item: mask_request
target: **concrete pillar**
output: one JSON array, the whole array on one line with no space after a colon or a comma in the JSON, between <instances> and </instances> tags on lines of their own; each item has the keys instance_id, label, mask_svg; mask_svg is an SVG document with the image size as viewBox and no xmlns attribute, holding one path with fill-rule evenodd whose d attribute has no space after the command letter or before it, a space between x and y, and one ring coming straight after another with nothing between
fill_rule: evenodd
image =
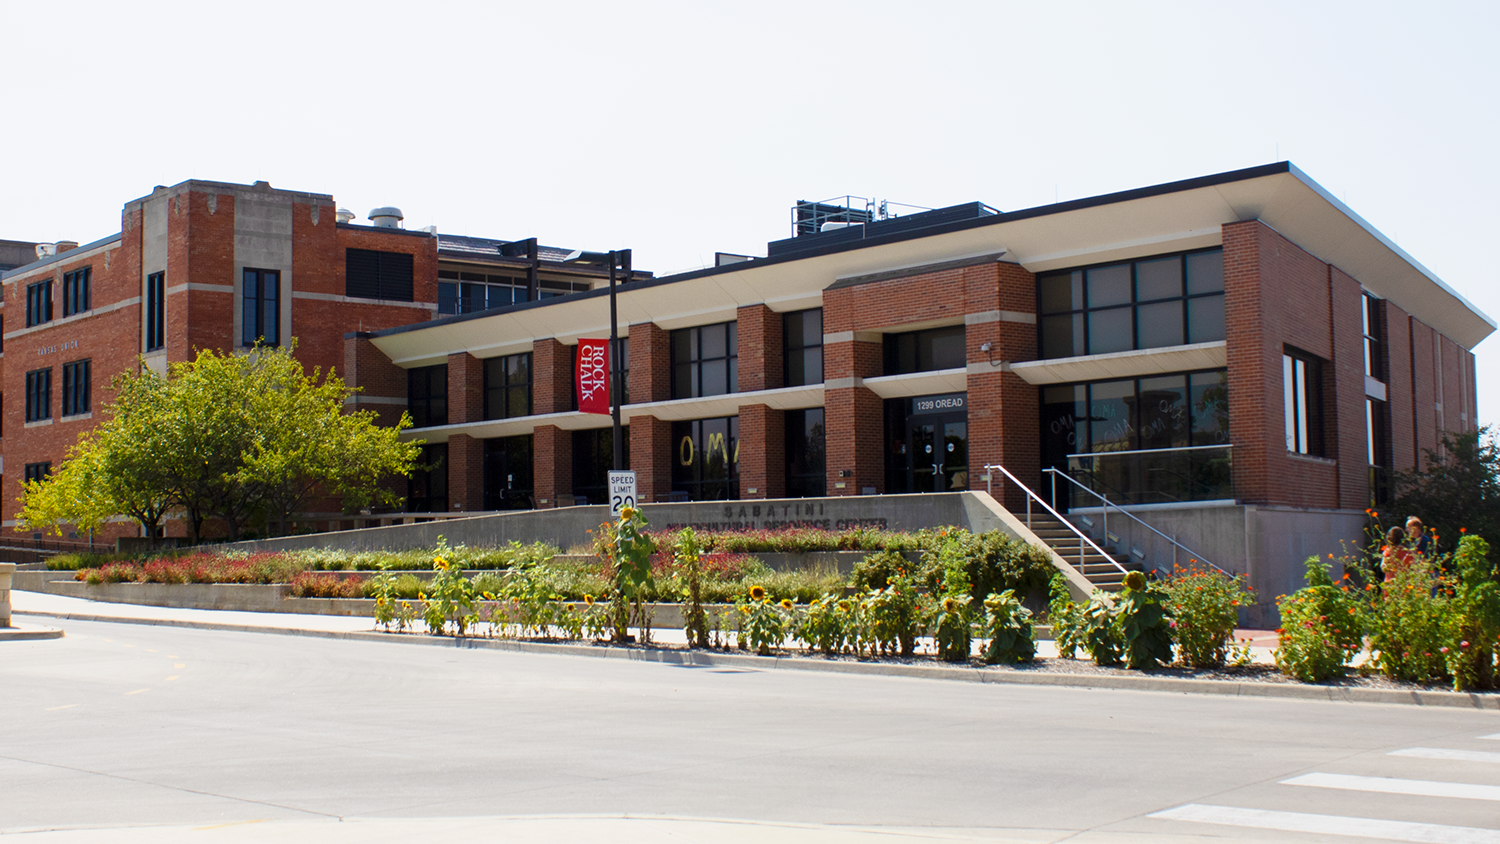
<instances>
[{"instance_id":1,"label":"concrete pillar","mask_svg":"<svg viewBox=\"0 0 1500 844\"><path fill-rule=\"evenodd\" d=\"M10 593L12 585L12 575L16 568L15 563L0 563L0 628L11 627L11 610Z\"/></svg>"}]
</instances>

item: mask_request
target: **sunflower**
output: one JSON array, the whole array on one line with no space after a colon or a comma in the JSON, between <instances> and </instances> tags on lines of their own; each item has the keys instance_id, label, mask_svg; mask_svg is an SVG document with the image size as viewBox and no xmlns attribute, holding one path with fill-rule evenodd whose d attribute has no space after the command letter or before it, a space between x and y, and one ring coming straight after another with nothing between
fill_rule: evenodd
<instances>
[{"instance_id":1,"label":"sunflower","mask_svg":"<svg viewBox=\"0 0 1500 844\"><path fill-rule=\"evenodd\" d=\"M751 607L742 604L739 608L741 613L748 615L751 611Z\"/></svg>"},{"instance_id":2,"label":"sunflower","mask_svg":"<svg viewBox=\"0 0 1500 844\"><path fill-rule=\"evenodd\" d=\"M620 514L620 519L627 521L633 520L637 512L636 508L627 506L621 509Z\"/></svg>"},{"instance_id":3,"label":"sunflower","mask_svg":"<svg viewBox=\"0 0 1500 844\"><path fill-rule=\"evenodd\" d=\"M441 556L436 556L433 561L433 564L436 569L446 570L450 564Z\"/></svg>"},{"instance_id":4,"label":"sunflower","mask_svg":"<svg viewBox=\"0 0 1500 844\"><path fill-rule=\"evenodd\" d=\"M953 597L949 596L943 598L942 605L944 611L949 613L956 611L958 607L958 602Z\"/></svg>"},{"instance_id":5,"label":"sunflower","mask_svg":"<svg viewBox=\"0 0 1500 844\"><path fill-rule=\"evenodd\" d=\"M790 599L782 599L780 603L781 607L786 610L792 610L794 606L794 602Z\"/></svg>"},{"instance_id":6,"label":"sunflower","mask_svg":"<svg viewBox=\"0 0 1500 844\"><path fill-rule=\"evenodd\" d=\"M839 610L846 612L850 611L851 607L849 600L838 600L837 605Z\"/></svg>"},{"instance_id":7,"label":"sunflower","mask_svg":"<svg viewBox=\"0 0 1500 844\"><path fill-rule=\"evenodd\" d=\"M589 594L584 594L584 601L586 605L591 606L595 603L595 597Z\"/></svg>"},{"instance_id":8,"label":"sunflower","mask_svg":"<svg viewBox=\"0 0 1500 844\"><path fill-rule=\"evenodd\" d=\"M761 585L753 585L749 591L749 596L752 601L763 601L766 597L766 591Z\"/></svg>"}]
</instances>

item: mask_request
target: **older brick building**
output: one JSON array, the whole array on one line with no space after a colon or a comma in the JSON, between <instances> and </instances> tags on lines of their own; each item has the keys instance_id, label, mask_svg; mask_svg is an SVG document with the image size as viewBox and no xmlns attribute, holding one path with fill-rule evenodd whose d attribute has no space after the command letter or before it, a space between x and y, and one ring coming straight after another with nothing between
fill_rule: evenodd
<instances>
[{"instance_id":1,"label":"older brick building","mask_svg":"<svg viewBox=\"0 0 1500 844\"><path fill-rule=\"evenodd\" d=\"M836 496L987 488L997 464L1093 526L1090 494L1044 470L1053 469L1134 510L1220 564L1246 572L1271 597L1296 583L1295 559L1358 537L1365 507L1382 500L1390 471L1411 468L1444 431L1476 427L1474 347L1495 323L1297 169L1278 164L1003 214L977 203L897 217L832 203L798 203L793 237L769 244L767 256L625 285L619 297L620 330L626 339L628 460L645 501ZM572 354L579 339L609 336L607 291L596 289L561 298L349 335L345 354L369 401L413 408L436 470L413 483L412 509L471 510L600 503L610 453L609 418L573 412ZM1101 534L1145 565L1164 566L1171 550L1115 520ZM1014 509L1026 500L1013 483L994 489Z\"/></svg>"},{"instance_id":2,"label":"older brick building","mask_svg":"<svg viewBox=\"0 0 1500 844\"><path fill-rule=\"evenodd\" d=\"M353 225L354 214L337 209L330 195L277 189L262 181L250 186L195 180L155 190L124 205L119 233L88 243L25 244L0 240L5 354L3 358L3 476L0 480L0 520L14 528L23 481L46 474L65 457L68 447L92 426L113 375L143 364L163 373L168 363L188 360L200 349L243 349L260 339L276 345L295 339L299 356L307 366L349 374L389 395L379 382L379 369L346 352L344 334L428 321L441 314L478 310L590 289L603 275L598 255L536 246L536 242L459 237L399 228L400 212L392 207L371 212L375 225ZM387 418L398 416L402 407L383 405Z\"/></svg>"}]
</instances>

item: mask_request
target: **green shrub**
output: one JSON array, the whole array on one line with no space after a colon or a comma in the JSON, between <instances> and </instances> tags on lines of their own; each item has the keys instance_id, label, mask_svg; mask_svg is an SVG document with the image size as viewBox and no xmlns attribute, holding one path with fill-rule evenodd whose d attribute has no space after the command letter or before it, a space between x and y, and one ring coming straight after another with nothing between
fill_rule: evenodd
<instances>
[{"instance_id":1,"label":"green shrub","mask_svg":"<svg viewBox=\"0 0 1500 844\"><path fill-rule=\"evenodd\" d=\"M1219 571L1195 566L1188 568L1175 568L1173 576L1162 584L1168 596L1167 604L1171 611L1181 661L1194 668L1214 668L1224 666L1238 620L1238 608L1253 603L1255 594L1245 583L1243 578L1229 575Z\"/></svg>"},{"instance_id":2,"label":"green shrub","mask_svg":"<svg viewBox=\"0 0 1500 844\"><path fill-rule=\"evenodd\" d=\"M989 595L984 602L985 612L980 634L989 640L984 650L985 661L989 664L1007 664L1033 661L1036 650L1031 612L1023 606L1013 590L1007 590L1001 593Z\"/></svg>"},{"instance_id":3,"label":"green shrub","mask_svg":"<svg viewBox=\"0 0 1500 844\"><path fill-rule=\"evenodd\" d=\"M911 576L918 568L900 550L888 549L869 554L854 565L850 578L850 585L861 592L880 590L884 589L898 576Z\"/></svg>"},{"instance_id":4,"label":"green shrub","mask_svg":"<svg viewBox=\"0 0 1500 844\"><path fill-rule=\"evenodd\" d=\"M1454 575L1451 611L1448 616L1447 663L1456 690L1460 691L1495 688L1496 684L1496 650L1500 635L1500 587L1493 575L1494 567L1487 558L1489 544L1478 536L1464 535L1453 558Z\"/></svg>"},{"instance_id":5,"label":"green shrub","mask_svg":"<svg viewBox=\"0 0 1500 844\"><path fill-rule=\"evenodd\" d=\"M1441 588L1437 576L1438 561L1414 554L1411 562L1378 587L1366 590L1369 601L1363 608L1361 621L1367 635L1373 663L1383 675L1396 680L1426 684L1439 681L1447 677L1446 638L1450 599L1446 590Z\"/></svg>"},{"instance_id":6,"label":"green shrub","mask_svg":"<svg viewBox=\"0 0 1500 844\"><path fill-rule=\"evenodd\" d=\"M1097 588L1091 595L1089 603L1083 607L1079 615L1082 628L1082 646L1096 664L1102 666L1119 665L1124 644L1115 597Z\"/></svg>"},{"instance_id":7,"label":"green shrub","mask_svg":"<svg viewBox=\"0 0 1500 844\"><path fill-rule=\"evenodd\" d=\"M1314 556L1307 559L1306 588L1277 600L1282 622L1279 644L1274 654L1276 663L1283 672L1304 682L1320 682L1343 674L1349 662L1362 646L1361 624L1352 602L1347 593L1334 584L1319 558Z\"/></svg>"},{"instance_id":8,"label":"green shrub","mask_svg":"<svg viewBox=\"0 0 1500 844\"><path fill-rule=\"evenodd\" d=\"M913 656L915 649L915 641L920 631L922 611L920 596L912 579L906 575L898 575L891 578L886 588L866 592L861 599L860 613L863 621L862 638L870 644L872 656L877 649L883 655L899 654L904 657Z\"/></svg>"},{"instance_id":9,"label":"green shrub","mask_svg":"<svg viewBox=\"0 0 1500 844\"><path fill-rule=\"evenodd\" d=\"M1069 582L1065 576L1059 573L1054 575L1050 582L1049 593L1048 618L1056 646L1060 657L1072 659L1084 645L1084 621L1082 615L1083 608L1072 600Z\"/></svg>"},{"instance_id":10,"label":"green shrub","mask_svg":"<svg viewBox=\"0 0 1500 844\"><path fill-rule=\"evenodd\" d=\"M1141 571L1131 571L1125 576L1123 589L1115 603L1118 628L1123 643L1127 667L1138 670L1152 669L1173 660L1172 646L1171 611L1164 605L1169 596L1159 585L1149 582Z\"/></svg>"},{"instance_id":11,"label":"green shrub","mask_svg":"<svg viewBox=\"0 0 1500 844\"><path fill-rule=\"evenodd\" d=\"M119 556L110 552L77 552L54 555L46 560L46 569L50 571L76 571L83 569L101 567L112 562L122 561Z\"/></svg>"},{"instance_id":12,"label":"green shrub","mask_svg":"<svg viewBox=\"0 0 1500 844\"><path fill-rule=\"evenodd\" d=\"M770 655L773 648L781 647L794 625L793 611L795 606L790 599L775 602L761 586L753 586L737 600L740 617L740 640L742 648L747 646L761 655Z\"/></svg>"}]
</instances>

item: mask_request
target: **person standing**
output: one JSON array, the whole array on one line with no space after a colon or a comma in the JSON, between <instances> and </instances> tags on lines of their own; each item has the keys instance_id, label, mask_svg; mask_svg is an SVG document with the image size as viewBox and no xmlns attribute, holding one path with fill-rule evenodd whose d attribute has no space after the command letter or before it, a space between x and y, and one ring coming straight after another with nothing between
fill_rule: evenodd
<instances>
[{"instance_id":1,"label":"person standing","mask_svg":"<svg viewBox=\"0 0 1500 844\"><path fill-rule=\"evenodd\" d=\"M1406 535L1402 528L1394 526L1385 535L1385 544L1382 550L1382 569L1385 582L1390 582L1404 569L1412 563L1412 551L1406 547Z\"/></svg>"},{"instance_id":2,"label":"person standing","mask_svg":"<svg viewBox=\"0 0 1500 844\"><path fill-rule=\"evenodd\" d=\"M1406 523L1407 544L1418 556L1425 557L1431 556L1435 550L1432 539L1426 530L1420 518L1414 515L1409 517Z\"/></svg>"}]
</instances>

